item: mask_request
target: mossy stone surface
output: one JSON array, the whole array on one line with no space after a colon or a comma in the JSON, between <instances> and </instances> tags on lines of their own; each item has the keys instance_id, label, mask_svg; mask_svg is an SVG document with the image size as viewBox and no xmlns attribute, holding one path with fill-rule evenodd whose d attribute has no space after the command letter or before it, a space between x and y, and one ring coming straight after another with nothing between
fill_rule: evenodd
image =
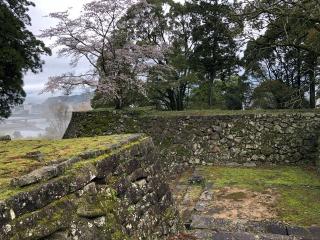
<instances>
[{"instance_id":1,"label":"mossy stone surface","mask_svg":"<svg viewBox=\"0 0 320 240\"><path fill-rule=\"evenodd\" d=\"M15 193L19 192L20 188L11 187L10 183L13 178L17 178L41 167L60 162L79 155L87 151L107 150L109 147L127 139L132 135L126 134L122 135L106 136L58 140L51 141L49 140L24 140L4 142L0 142L0 200ZM35 151L43 153L43 159L40 161L28 158L26 154Z\"/></svg>"}]
</instances>

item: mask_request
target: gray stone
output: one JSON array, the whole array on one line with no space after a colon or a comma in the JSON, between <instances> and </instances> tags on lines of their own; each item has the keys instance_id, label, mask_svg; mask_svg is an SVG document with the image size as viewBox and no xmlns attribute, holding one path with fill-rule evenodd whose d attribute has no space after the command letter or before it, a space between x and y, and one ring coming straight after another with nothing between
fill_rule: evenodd
<instances>
[{"instance_id":1,"label":"gray stone","mask_svg":"<svg viewBox=\"0 0 320 240\"><path fill-rule=\"evenodd\" d=\"M104 210L95 206L90 206L89 204L87 205L82 203L82 204L77 210L77 215L81 217L93 219L91 218L97 218L102 217L106 214Z\"/></svg>"},{"instance_id":2,"label":"gray stone","mask_svg":"<svg viewBox=\"0 0 320 240\"><path fill-rule=\"evenodd\" d=\"M256 236L256 240L307 240L305 239L304 239L297 237L288 236L272 234L261 234L263 235L258 235Z\"/></svg>"},{"instance_id":3,"label":"gray stone","mask_svg":"<svg viewBox=\"0 0 320 240\"><path fill-rule=\"evenodd\" d=\"M96 218L95 218L93 222L94 223L96 227L100 228L104 227L104 226L106 223L106 217L104 216Z\"/></svg>"},{"instance_id":4,"label":"gray stone","mask_svg":"<svg viewBox=\"0 0 320 240\"><path fill-rule=\"evenodd\" d=\"M141 168L140 168L135 171L128 177L129 181L134 182L135 182L142 179L146 179L148 177L148 173L145 169Z\"/></svg>"},{"instance_id":5,"label":"gray stone","mask_svg":"<svg viewBox=\"0 0 320 240\"><path fill-rule=\"evenodd\" d=\"M142 179L140 180L139 180L135 182L134 183L141 188L145 187L147 184L147 183L146 179Z\"/></svg>"},{"instance_id":6,"label":"gray stone","mask_svg":"<svg viewBox=\"0 0 320 240\"><path fill-rule=\"evenodd\" d=\"M233 135L229 135L228 134L227 139L232 140L234 139L234 136Z\"/></svg>"},{"instance_id":7,"label":"gray stone","mask_svg":"<svg viewBox=\"0 0 320 240\"><path fill-rule=\"evenodd\" d=\"M257 166L256 163L252 162L247 162L249 163L244 163L243 166L246 167L256 167Z\"/></svg>"},{"instance_id":8,"label":"gray stone","mask_svg":"<svg viewBox=\"0 0 320 240\"><path fill-rule=\"evenodd\" d=\"M213 226L213 223L211 218L202 216L200 215L193 215L191 221L191 229L203 229L212 230Z\"/></svg>"},{"instance_id":9,"label":"gray stone","mask_svg":"<svg viewBox=\"0 0 320 240\"><path fill-rule=\"evenodd\" d=\"M266 233L282 235L287 235L287 227L285 225L278 223L268 223L265 225L265 229Z\"/></svg>"},{"instance_id":10,"label":"gray stone","mask_svg":"<svg viewBox=\"0 0 320 240\"><path fill-rule=\"evenodd\" d=\"M198 212L203 212L207 210L208 210L209 203L206 201L198 201L196 204L194 209Z\"/></svg>"},{"instance_id":11,"label":"gray stone","mask_svg":"<svg viewBox=\"0 0 320 240\"><path fill-rule=\"evenodd\" d=\"M45 239L49 240L71 240L67 231L59 231L54 233Z\"/></svg>"},{"instance_id":12,"label":"gray stone","mask_svg":"<svg viewBox=\"0 0 320 240\"><path fill-rule=\"evenodd\" d=\"M307 238L312 239L312 235L309 231L308 229L301 227L295 227L289 226L288 228L287 226L287 231L289 236L298 236ZM320 234L319 237L320 239Z\"/></svg>"},{"instance_id":13,"label":"gray stone","mask_svg":"<svg viewBox=\"0 0 320 240\"><path fill-rule=\"evenodd\" d=\"M231 233L217 232L219 233L215 233L212 235L212 239L217 240L256 240L255 235L247 233Z\"/></svg>"},{"instance_id":14,"label":"gray stone","mask_svg":"<svg viewBox=\"0 0 320 240\"><path fill-rule=\"evenodd\" d=\"M264 162L266 160L266 156L262 155L260 156L260 160Z\"/></svg>"},{"instance_id":15,"label":"gray stone","mask_svg":"<svg viewBox=\"0 0 320 240\"><path fill-rule=\"evenodd\" d=\"M231 167L238 167L242 165L240 163L232 162L228 162L230 163L226 163L225 165Z\"/></svg>"},{"instance_id":16,"label":"gray stone","mask_svg":"<svg viewBox=\"0 0 320 240\"><path fill-rule=\"evenodd\" d=\"M213 198L213 193L212 189L208 190L207 190L203 192L200 196L199 200L204 201L211 201Z\"/></svg>"},{"instance_id":17,"label":"gray stone","mask_svg":"<svg viewBox=\"0 0 320 240\"><path fill-rule=\"evenodd\" d=\"M281 133L283 132L282 127L278 125L275 125L274 130Z\"/></svg>"},{"instance_id":18,"label":"gray stone","mask_svg":"<svg viewBox=\"0 0 320 240\"><path fill-rule=\"evenodd\" d=\"M218 231L216 230L223 231L227 231L231 228L232 224L232 221L228 220L220 219L215 219L211 217L199 215L193 215L191 219L191 228L194 229L202 229L213 230Z\"/></svg>"},{"instance_id":19,"label":"gray stone","mask_svg":"<svg viewBox=\"0 0 320 240\"><path fill-rule=\"evenodd\" d=\"M213 126L212 128L214 132L222 133L223 132L223 128L220 126Z\"/></svg>"},{"instance_id":20,"label":"gray stone","mask_svg":"<svg viewBox=\"0 0 320 240\"><path fill-rule=\"evenodd\" d=\"M220 133L214 133L209 137L213 140L219 140L221 138L219 134Z\"/></svg>"},{"instance_id":21,"label":"gray stone","mask_svg":"<svg viewBox=\"0 0 320 240\"><path fill-rule=\"evenodd\" d=\"M181 228L181 223L173 203L169 187L164 181L165 177L158 162L152 153L154 150L152 145L144 145L150 143L150 138L147 138L116 152L117 157L113 157L112 153L108 154L107 158L116 162L115 166L106 167L111 161L101 158L94 162L90 161L84 161L75 168L70 168L60 176L38 184L7 198L0 202L0 239L39 239L64 240L114 239L135 238L141 236L145 239L163 239L168 235L178 232ZM138 180L133 183L129 182L129 177L137 169L143 168L147 178L141 179L141 173L132 178ZM98 178L98 168L100 176L104 176L108 170L108 183L104 177ZM133 159L138 159L139 164L132 162L128 163ZM122 232L129 236L122 238ZM76 194L81 190L84 194ZM144 186L139 189L138 185Z\"/></svg>"},{"instance_id":22,"label":"gray stone","mask_svg":"<svg viewBox=\"0 0 320 240\"><path fill-rule=\"evenodd\" d=\"M247 155L249 153L246 151L241 151L239 155L242 157Z\"/></svg>"},{"instance_id":23,"label":"gray stone","mask_svg":"<svg viewBox=\"0 0 320 240\"><path fill-rule=\"evenodd\" d=\"M93 182L87 185L83 188L83 192L88 195L96 195L97 193L97 191L96 184Z\"/></svg>"},{"instance_id":24,"label":"gray stone","mask_svg":"<svg viewBox=\"0 0 320 240\"><path fill-rule=\"evenodd\" d=\"M16 178L11 181L11 185L15 187L22 187L27 186L32 184L37 183L44 180L48 180L55 177L59 175L60 172L56 165L52 165L54 166L49 166L43 167L32 172L26 175Z\"/></svg>"},{"instance_id":25,"label":"gray stone","mask_svg":"<svg viewBox=\"0 0 320 240\"><path fill-rule=\"evenodd\" d=\"M194 185L199 185L204 183L205 181L204 177L199 175L194 175L188 179L188 183Z\"/></svg>"},{"instance_id":26,"label":"gray stone","mask_svg":"<svg viewBox=\"0 0 320 240\"><path fill-rule=\"evenodd\" d=\"M203 230L197 230L191 231L192 235L197 239L201 240L202 239L212 239L214 232L210 230L205 230L201 229Z\"/></svg>"},{"instance_id":27,"label":"gray stone","mask_svg":"<svg viewBox=\"0 0 320 240\"><path fill-rule=\"evenodd\" d=\"M312 226L314 227L309 227L308 229L314 239L316 239L318 237L320 240L320 227Z\"/></svg>"},{"instance_id":28,"label":"gray stone","mask_svg":"<svg viewBox=\"0 0 320 240\"><path fill-rule=\"evenodd\" d=\"M26 153L26 156L25 157L30 159L38 161L42 161L44 157L44 154L39 151L34 151L36 152L32 152Z\"/></svg>"}]
</instances>

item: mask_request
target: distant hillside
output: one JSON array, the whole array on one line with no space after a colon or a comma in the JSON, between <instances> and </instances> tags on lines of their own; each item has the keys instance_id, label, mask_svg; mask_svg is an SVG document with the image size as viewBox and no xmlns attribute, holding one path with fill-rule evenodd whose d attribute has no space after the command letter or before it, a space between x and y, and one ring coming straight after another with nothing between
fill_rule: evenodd
<instances>
[{"instance_id":1,"label":"distant hillside","mask_svg":"<svg viewBox=\"0 0 320 240\"><path fill-rule=\"evenodd\" d=\"M92 97L93 97L93 93L83 93L85 94L69 96L65 96L51 97L46 100L43 104L40 105L44 106L48 106L56 104L62 102L69 105L77 105L83 103L89 103Z\"/></svg>"}]
</instances>

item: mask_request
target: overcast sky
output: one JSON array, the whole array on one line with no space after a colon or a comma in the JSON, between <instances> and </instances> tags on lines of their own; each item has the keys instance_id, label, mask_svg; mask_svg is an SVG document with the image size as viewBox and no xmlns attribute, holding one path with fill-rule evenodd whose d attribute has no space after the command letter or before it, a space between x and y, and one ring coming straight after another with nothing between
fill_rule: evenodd
<instances>
[{"instance_id":1,"label":"overcast sky","mask_svg":"<svg viewBox=\"0 0 320 240\"><path fill-rule=\"evenodd\" d=\"M27 98L26 102L38 102L42 101L48 97L55 96L50 93L39 95L39 93L48 79L48 77L62 74L63 73L72 71L68 59L64 58L58 58L54 52L52 56L44 56L43 59L46 63L43 67L43 72L36 74L30 73L26 74L24 80L25 84L24 88L27 93ZM32 25L30 29L34 34L38 35L41 29L45 29L56 24L56 22L50 18L46 17L49 13L54 12L63 11L69 8L72 8L72 14L79 14L83 4L90 0L32 0L37 6L30 8L29 14L32 20ZM77 68L77 70L86 69L87 65L85 64L80 64ZM51 45L48 39L42 39L47 45Z\"/></svg>"},{"instance_id":2,"label":"overcast sky","mask_svg":"<svg viewBox=\"0 0 320 240\"><path fill-rule=\"evenodd\" d=\"M53 95L50 93L39 95L39 93L48 79L48 77L62 74L63 73L72 71L72 70L69 64L69 60L65 58L58 58L55 52L52 56L48 57L43 57L46 63L43 68L43 72L36 74L28 73L24 79L25 83L24 87L27 93L27 98L26 102L39 102ZM36 4L36 8L30 8L29 14L32 19L32 25L30 29L35 35L39 34L41 29L45 29L56 24L56 22L50 18L46 17L49 13L53 12L64 11L69 8L73 8L71 9L72 15L78 15L84 3L92 1L90 0L32 0ZM77 66L77 72L81 72L81 70L86 70L88 66L84 61ZM48 45L50 44L49 40L43 39L44 42ZM184 0L176 0L181 2Z\"/></svg>"}]
</instances>

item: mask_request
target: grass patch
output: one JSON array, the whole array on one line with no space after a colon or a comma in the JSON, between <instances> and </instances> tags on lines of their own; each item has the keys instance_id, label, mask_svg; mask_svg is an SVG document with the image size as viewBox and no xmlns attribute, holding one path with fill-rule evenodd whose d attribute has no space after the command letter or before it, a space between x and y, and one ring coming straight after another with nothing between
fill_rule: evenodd
<instances>
[{"instance_id":1,"label":"grass patch","mask_svg":"<svg viewBox=\"0 0 320 240\"><path fill-rule=\"evenodd\" d=\"M152 107L141 107L139 108L129 108L122 110L116 110L112 108L102 108L91 110L94 112L103 112L107 111L117 113L133 113L137 115L144 116L162 116L166 117L187 116L194 116L229 115L236 115L257 114L268 114L272 115L285 114L289 114L300 113L305 114L316 113L320 113L319 109L296 109L292 110L288 109L272 110L232 110L210 109L187 109L183 111L160 111L156 110Z\"/></svg>"},{"instance_id":2,"label":"grass patch","mask_svg":"<svg viewBox=\"0 0 320 240\"><path fill-rule=\"evenodd\" d=\"M320 177L312 170L308 170L297 167L287 167L265 168L242 168L220 167L201 167L200 170L207 180L213 182L215 186L219 187L234 186L241 187L256 191L262 191L266 188L285 186L291 187L295 187L299 186L304 187L320 187Z\"/></svg>"},{"instance_id":3,"label":"grass patch","mask_svg":"<svg viewBox=\"0 0 320 240\"><path fill-rule=\"evenodd\" d=\"M198 200L200 196L203 191L203 187L198 185L192 185L190 188L190 190L188 192L189 195L187 196L189 196L191 201L193 201L193 202Z\"/></svg>"},{"instance_id":4,"label":"grass patch","mask_svg":"<svg viewBox=\"0 0 320 240\"><path fill-rule=\"evenodd\" d=\"M242 168L220 167L200 167L199 170L201 172L208 182L212 182L216 188L231 187L237 187L254 191L262 192L268 189L271 189L278 195L275 208L278 213L279 220L290 223L291 224L303 226L320 225L320 177L315 171L296 167L257 168ZM232 194L231 199L244 197L237 194Z\"/></svg>"},{"instance_id":5,"label":"grass patch","mask_svg":"<svg viewBox=\"0 0 320 240\"><path fill-rule=\"evenodd\" d=\"M60 159L67 159L78 155L86 151L104 150L109 148L113 144L117 143L128 138L129 135L117 135L113 136L103 136L99 137L83 138L59 140L49 141L51 140L22 140L16 141L0 142L0 193L1 197L10 195L20 190L19 189L11 188L10 183L11 179L21 176L43 166L48 165L53 161ZM26 156L26 153L38 151L43 155L43 159L39 161L31 159Z\"/></svg>"},{"instance_id":6,"label":"grass patch","mask_svg":"<svg viewBox=\"0 0 320 240\"><path fill-rule=\"evenodd\" d=\"M282 220L289 223L293 223L297 225L305 226L309 226L314 225L320 226L320 189L311 189L299 187L289 189L283 188L279 188L278 191L280 193L280 197L278 200L276 208L278 212L281 219Z\"/></svg>"},{"instance_id":7,"label":"grass patch","mask_svg":"<svg viewBox=\"0 0 320 240\"><path fill-rule=\"evenodd\" d=\"M235 201L239 201L247 197L247 195L243 192L234 192L236 193L231 193L225 196L224 198L229 199L231 199Z\"/></svg>"}]
</instances>

